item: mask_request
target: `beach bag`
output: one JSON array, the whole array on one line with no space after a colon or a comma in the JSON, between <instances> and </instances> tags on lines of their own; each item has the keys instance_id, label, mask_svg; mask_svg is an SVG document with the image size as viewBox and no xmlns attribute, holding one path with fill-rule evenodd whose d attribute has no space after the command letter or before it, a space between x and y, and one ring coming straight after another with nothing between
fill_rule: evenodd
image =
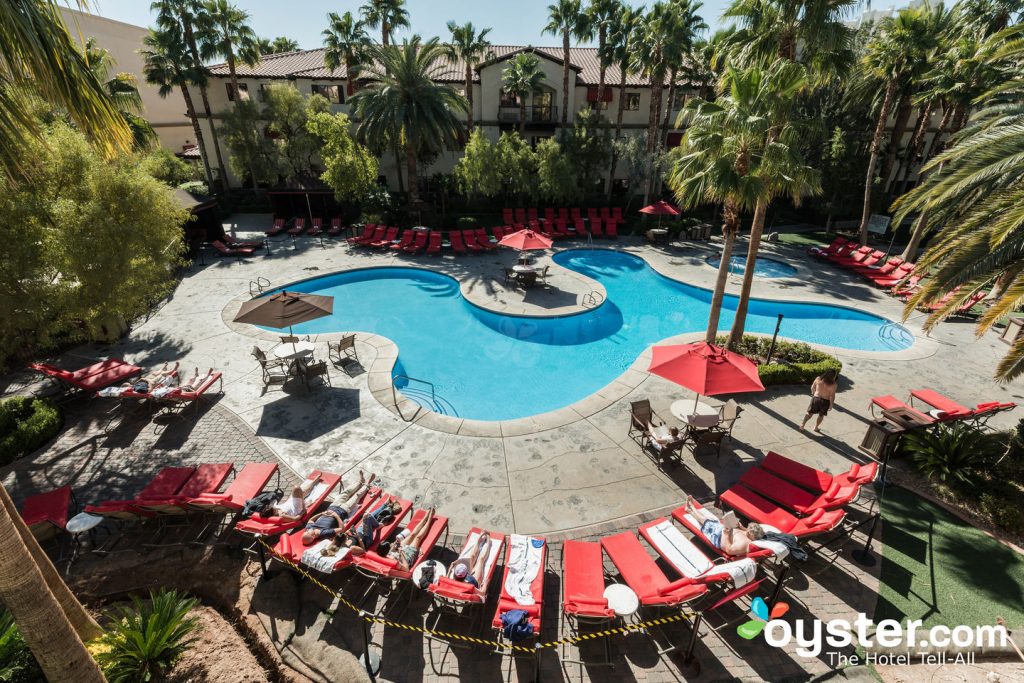
<instances>
[{"instance_id":1,"label":"beach bag","mask_svg":"<svg viewBox=\"0 0 1024 683\"><path fill-rule=\"evenodd\" d=\"M501 619L504 635L510 642L515 643L528 639L534 635L532 624L529 621L529 616L527 612L523 610L511 610L502 615Z\"/></svg>"},{"instance_id":2,"label":"beach bag","mask_svg":"<svg viewBox=\"0 0 1024 683\"><path fill-rule=\"evenodd\" d=\"M426 590L428 586L432 585L435 580L435 566L433 560L428 560L423 567L418 585L421 590Z\"/></svg>"},{"instance_id":3,"label":"beach bag","mask_svg":"<svg viewBox=\"0 0 1024 683\"><path fill-rule=\"evenodd\" d=\"M280 501L283 496L283 490L279 488L273 491L263 492L245 502L241 515L244 518L248 518L255 514L263 516L271 509L273 505Z\"/></svg>"}]
</instances>

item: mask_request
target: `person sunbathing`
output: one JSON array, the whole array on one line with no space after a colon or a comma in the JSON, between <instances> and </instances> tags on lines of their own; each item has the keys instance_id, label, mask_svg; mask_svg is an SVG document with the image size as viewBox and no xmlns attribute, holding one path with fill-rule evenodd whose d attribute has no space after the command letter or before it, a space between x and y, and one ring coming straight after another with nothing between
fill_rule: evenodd
<instances>
[{"instance_id":1,"label":"person sunbathing","mask_svg":"<svg viewBox=\"0 0 1024 683\"><path fill-rule=\"evenodd\" d=\"M319 476L315 478L305 480L301 485L294 487L289 498L274 504L271 509L271 516L279 517L284 521L296 521L301 519L305 515L306 511L305 496L307 496L319 480Z\"/></svg>"},{"instance_id":2,"label":"person sunbathing","mask_svg":"<svg viewBox=\"0 0 1024 683\"><path fill-rule=\"evenodd\" d=\"M330 501L328 508L325 512L317 514L309 520L302 535L302 540L305 545L309 545L326 538L333 538L351 515L374 482L376 475L371 473L367 482L364 473L360 470L358 483L341 492Z\"/></svg>"},{"instance_id":3,"label":"person sunbathing","mask_svg":"<svg viewBox=\"0 0 1024 683\"><path fill-rule=\"evenodd\" d=\"M388 556L397 561L397 568L409 572L419 559L421 547L431 527L435 514L435 507L430 507L424 517L411 529L407 529L400 533Z\"/></svg>"},{"instance_id":4,"label":"person sunbathing","mask_svg":"<svg viewBox=\"0 0 1024 683\"><path fill-rule=\"evenodd\" d=\"M177 380L177 373L180 362L176 362L173 367L168 367L170 363L165 363L159 370L155 370L147 375L114 387L108 387L98 392L98 395L107 397L118 396L128 391L145 394L160 387L173 385Z\"/></svg>"},{"instance_id":5,"label":"person sunbathing","mask_svg":"<svg viewBox=\"0 0 1024 683\"><path fill-rule=\"evenodd\" d=\"M373 544L374 538L377 528L390 521L401 510L401 504L393 498L372 512L364 516L357 527L340 534L336 534L329 544L323 550L323 555L333 555L343 548L347 548L352 555L363 555Z\"/></svg>"},{"instance_id":6,"label":"person sunbathing","mask_svg":"<svg viewBox=\"0 0 1024 683\"><path fill-rule=\"evenodd\" d=\"M478 538L476 546L467 558L460 558L455 561L450 568L448 574L451 578L468 583L474 586L475 592L482 600L486 600L486 587L485 583L487 562L490 554L490 537L488 532L482 532Z\"/></svg>"},{"instance_id":7,"label":"person sunbathing","mask_svg":"<svg viewBox=\"0 0 1024 683\"><path fill-rule=\"evenodd\" d=\"M761 524L753 523L746 527L738 524L734 527L727 528L719 518L709 508L702 508L698 509L694 506L692 497L686 500L686 511L697 520L701 520L701 532L714 547L718 548L728 555L736 557L745 556L749 550L749 543L764 538L765 532Z\"/></svg>"},{"instance_id":8,"label":"person sunbathing","mask_svg":"<svg viewBox=\"0 0 1024 683\"><path fill-rule=\"evenodd\" d=\"M205 376L201 377L199 375L199 370L196 366L193 376L178 388L182 392L193 392L197 390L212 377L216 374L215 368L210 368Z\"/></svg>"}]
</instances>

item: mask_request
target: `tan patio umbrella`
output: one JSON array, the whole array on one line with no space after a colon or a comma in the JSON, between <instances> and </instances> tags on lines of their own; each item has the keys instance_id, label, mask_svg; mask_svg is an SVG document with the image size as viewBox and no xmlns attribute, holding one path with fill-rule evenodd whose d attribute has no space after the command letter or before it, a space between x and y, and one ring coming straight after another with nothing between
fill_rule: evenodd
<instances>
[{"instance_id":1,"label":"tan patio umbrella","mask_svg":"<svg viewBox=\"0 0 1024 683\"><path fill-rule=\"evenodd\" d=\"M330 296L315 295L298 292L282 291L271 295L244 302L233 321L282 329L287 326L291 336L293 325L331 315L333 311L334 298Z\"/></svg>"}]
</instances>

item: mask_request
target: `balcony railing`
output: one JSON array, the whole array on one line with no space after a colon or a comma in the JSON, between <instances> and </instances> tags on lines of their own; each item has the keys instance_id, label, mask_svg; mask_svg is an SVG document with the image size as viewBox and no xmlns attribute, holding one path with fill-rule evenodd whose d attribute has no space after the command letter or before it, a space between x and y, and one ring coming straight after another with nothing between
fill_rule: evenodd
<instances>
[{"instance_id":1,"label":"balcony railing","mask_svg":"<svg viewBox=\"0 0 1024 683\"><path fill-rule=\"evenodd\" d=\"M555 123L558 119L558 111L557 106L551 105L547 106L527 106L525 111L526 123L537 123L546 124ZM499 121L509 123L520 123L521 108L517 106L501 106L499 109Z\"/></svg>"}]
</instances>

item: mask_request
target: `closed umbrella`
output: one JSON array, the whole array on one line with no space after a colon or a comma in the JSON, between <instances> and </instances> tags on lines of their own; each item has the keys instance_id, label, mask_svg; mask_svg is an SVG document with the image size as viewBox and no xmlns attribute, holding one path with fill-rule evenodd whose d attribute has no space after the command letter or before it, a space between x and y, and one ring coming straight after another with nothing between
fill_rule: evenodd
<instances>
[{"instance_id":1,"label":"closed umbrella","mask_svg":"<svg viewBox=\"0 0 1024 683\"><path fill-rule=\"evenodd\" d=\"M696 342L691 344L657 346L653 348L653 356L648 371L692 390L699 396L762 391L764 387L759 377L757 365L745 356L705 342Z\"/></svg>"},{"instance_id":2,"label":"closed umbrella","mask_svg":"<svg viewBox=\"0 0 1024 683\"><path fill-rule=\"evenodd\" d=\"M333 311L334 298L330 296L315 295L298 292L281 291L272 295L253 299L244 303L233 321L281 329L287 327L291 336L293 325L331 315Z\"/></svg>"}]
</instances>

